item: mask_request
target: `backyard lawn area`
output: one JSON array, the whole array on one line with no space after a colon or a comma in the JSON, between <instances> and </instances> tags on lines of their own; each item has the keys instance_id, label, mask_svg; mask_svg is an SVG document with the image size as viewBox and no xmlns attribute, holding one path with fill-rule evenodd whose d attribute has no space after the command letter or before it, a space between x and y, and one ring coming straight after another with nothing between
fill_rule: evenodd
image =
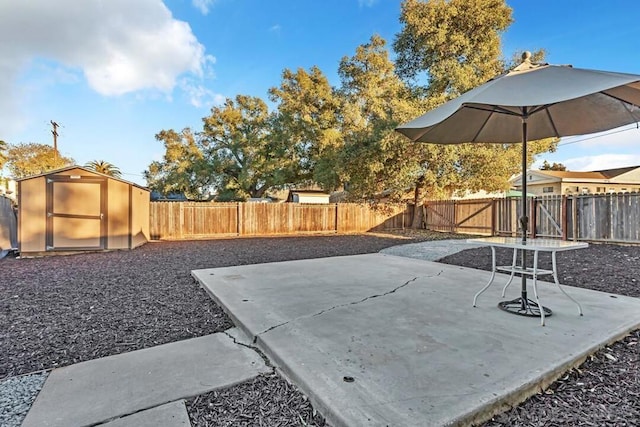
<instances>
[{"instance_id":1,"label":"backyard lawn area","mask_svg":"<svg viewBox=\"0 0 640 427\"><path fill-rule=\"evenodd\" d=\"M403 233L229 239L150 243L134 250L28 259L6 258L0 261L0 355L0 382L16 376L48 370L84 361L223 331L233 327L233 323L199 286L189 273L195 269L372 253L393 245L455 237L447 234L414 231ZM566 374L546 391L488 422L488 426L581 425L637 425L640 421L640 331L635 331L624 339L599 351L578 368ZM324 421L300 392L277 375L268 374L226 389L191 399L187 404L193 425L324 425ZM558 254L559 278L563 284L636 297L640 297L640 246L592 245L587 249ZM489 270L489 248L478 248L447 256L441 262ZM510 262L510 252L498 250L498 256Z\"/></svg>"}]
</instances>

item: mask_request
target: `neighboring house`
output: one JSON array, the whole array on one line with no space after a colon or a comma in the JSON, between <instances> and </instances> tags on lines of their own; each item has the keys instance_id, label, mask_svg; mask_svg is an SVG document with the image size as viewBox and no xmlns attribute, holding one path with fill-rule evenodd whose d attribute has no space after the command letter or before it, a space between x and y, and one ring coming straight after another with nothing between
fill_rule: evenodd
<instances>
[{"instance_id":1,"label":"neighboring house","mask_svg":"<svg viewBox=\"0 0 640 427\"><path fill-rule=\"evenodd\" d=\"M330 195L322 191L316 190L295 190L291 189L288 194L287 202L299 203L314 204L328 204L329 202Z\"/></svg>"},{"instance_id":2,"label":"neighboring house","mask_svg":"<svg viewBox=\"0 0 640 427\"><path fill-rule=\"evenodd\" d=\"M153 189L150 194L150 200L153 201L188 201L188 198L184 194L180 193L175 193L163 194Z\"/></svg>"},{"instance_id":3,"label":"neighboring house","mask_svg":"<svg viewBox=\"0 0 640 427\"><path fill-rule=\"evenodd\" d=\"M626 192L640 192L640 165L621 168L586 172L531 170L527 171L527 192L538 196L551 195L594 194ZM510 180L513 186L517 189L521 189L521 173Z\"/></svg>"}]
</instances>

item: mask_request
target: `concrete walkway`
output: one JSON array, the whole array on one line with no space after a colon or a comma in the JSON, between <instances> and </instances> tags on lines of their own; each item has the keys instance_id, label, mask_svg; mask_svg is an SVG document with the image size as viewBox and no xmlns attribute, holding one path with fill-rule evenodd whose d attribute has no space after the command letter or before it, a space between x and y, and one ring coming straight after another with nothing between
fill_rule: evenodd
<instances>
[{"instance_id":1,"label":"concrete walkway","mask_svg":"<svg viewBox=\"0 0 640 427\"><path fill-rule=\"evenodd\" d=\"M362 255L221 268L194 271L193 275L279 368L305 392L317 409L335 426L387 426L459 425L485 419L510 404L518 403L547 385L598 348L640 326L640 299L611 295L584 289L564 287L583 306L584 316L579 316L575 305L561 293L555 285L539 283L540 301L554 311L544 328L539 325L539 319L511 315L496 308L506 276L500 274L495 284L480 297L477 308L472 307L473 294L489 280L490 272L383 254ZM511 299L519 293L518 286L511 286L506 296Z\"/></svg>"},{"instance_id":2,"label":"concrete walkway","mask_svg":"<svg viewBox=\"0 0 640 427\"><path fill-rule=\"evenodd\" d=\"M444 257L464 250L478 247L482 247L482 245L468 243L462 239L450 239L448 240L430 241L394 246L383 249L379 252L385 254L401 256L429 261L436 261Z\"/></svg>"},{"instance_id":3,"label":"concrete walkway","mask_svg":"<svg viewBox=\"0 0 640 427\"><path fill-rule=\"evenodd\" d=\"M260 373L270 371L256 351L237 344L228 334L220 333L89 361L53 370L21 426L28 427L58 426L63 427L90 426L107 422L109 427L183 427L190 426L183 399L242 382L254 377Z\"/></svg>"}]
</instances>

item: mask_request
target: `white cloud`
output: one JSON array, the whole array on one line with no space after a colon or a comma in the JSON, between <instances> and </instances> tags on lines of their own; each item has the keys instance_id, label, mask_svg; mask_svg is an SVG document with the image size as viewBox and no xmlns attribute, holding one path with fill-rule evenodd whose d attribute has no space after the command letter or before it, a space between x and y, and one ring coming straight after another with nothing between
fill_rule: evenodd
<instances>
[{"instance_id":1,"label":"white cloud","mask_svg":"<svg viewBox=\"0 0 640 427\"><path fill-rule=\"evenodd\" d=\"M277 24L272 26L269 29L270 32L274 32L279 33L281 30L281 25Z\"/></svg>"},{"instance_id":2,"label":"white cloud","mask_svg":"<svg viewBox=\"0 0 640 427\"><path fill-rule=\"evenodd\" d=\"M215 93L203 85L186 78L181 80L179 84L181 88L189 98L189 103L196 108L210 108L215 105L221 105L225 99L224 95Z\"/></svg>"},{"instance_id":3,"label":"white cloud","mask_svg":"<svg viewBox=\"0 0 640 427\"><path fill-rule=\"evenodd\" d=\"M215 0L192 0L192 2L193 6L197 8L203 15L207 15L209 11L211 6L214 4Z\"/></svg>"},{"instance_id":4,"label":"white cloud","mask_svg":"<svg viewBox=\"0 0 640 427\"><path fill-rule=\"evenodd\" d=\"M567 168L568 170L575 171L589 171L611 169L630 166L640 165L640 154L599 154L601 155L585 156L570 158L561 161Z\"/></svg>"},{"instance_id":5,"label":"white cloud","mask_svg":"<svg viewBox=\"0 0 640 427\"><path fill-rule=\"evenodd\" d=\"M201 78L205 77L215 58L205 54L205 47L197 40L188 23L175 19L161 0L82 0L0 1L0 94L0 129L10 127L20 118L21 96L17 79L37 59L44 59L60 65L66 70L66 74L81 73L92 89L105 96L115 96L143 90L161 92L169 96L176 85L178 77L186 73ZM211 1L199 0L205 6L211 5Z\"/></svg>"}]
</instances>

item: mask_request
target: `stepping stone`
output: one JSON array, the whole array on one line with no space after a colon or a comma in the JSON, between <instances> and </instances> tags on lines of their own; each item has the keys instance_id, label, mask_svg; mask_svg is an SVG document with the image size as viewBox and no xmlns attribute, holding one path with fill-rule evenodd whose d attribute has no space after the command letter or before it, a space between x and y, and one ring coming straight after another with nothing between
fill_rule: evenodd
<instances>
[{"instance_id":1,"label":"stepping stone","mask_svg":"<svg viewBox=\"0 0 640 427\"><path fill-rule=\"evenodd\" d=\"M106 427L192 427L183 400L150 409L100 425Z\"/></svg>"},{"instance_id":2,"label":"stepping stone","mask_svg":"<svg viewBox=\"0 0 640 427\"><path fill-rule=\"evenodd\" d=\"M23 427L59 426L64 427L92 425L105 422L164 404L197 395L245 381L270 370L259 355L253 350L237 344L223 332L85 362L53 370L24 421Z\"/></svg>"}]
</instances>

